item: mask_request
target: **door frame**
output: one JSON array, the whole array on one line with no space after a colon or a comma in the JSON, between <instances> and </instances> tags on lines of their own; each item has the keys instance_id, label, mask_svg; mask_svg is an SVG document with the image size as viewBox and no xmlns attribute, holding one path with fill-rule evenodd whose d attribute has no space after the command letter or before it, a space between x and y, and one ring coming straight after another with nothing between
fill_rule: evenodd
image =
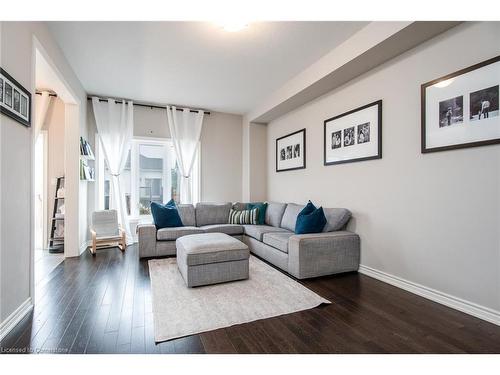
<instances>
[{"instance_id":1,"label":"door frame","mask_svg":"<svg viewBox=\"0 0 500 375\"><path fill-rule=\"evenodd\" d=\"M49 210L48 204L49 200L48 191L48 130L40 130L38 136L43 136L43 152L42 191L42 209L42 248L45 249L48 245L48 216ZM39 140L35 139L35 144Z\"/></svg>"}]
</instances>

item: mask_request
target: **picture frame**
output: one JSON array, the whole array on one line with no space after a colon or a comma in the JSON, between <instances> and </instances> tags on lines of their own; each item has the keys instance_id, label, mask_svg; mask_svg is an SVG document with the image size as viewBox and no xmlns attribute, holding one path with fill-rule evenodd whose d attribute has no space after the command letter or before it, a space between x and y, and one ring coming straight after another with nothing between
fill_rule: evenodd
<instances>
[{"instance_id":1,"label":"picture frame","mask_svg":"<svg viewBox=\"0 0 500 375\"><path fill-rule=\"evenodd\" d=\"M382 100L378 100L330 118L324 121L324 143L323 141L324 151L323 153L325 166L378 159L382 158Z\"/></svg>"},{"instance_id":2,"label":"picture frame","mask_svg":"<svg viewBox=\"0 0 500 375\"><path fill-rule=\"evenodd\" d=\"M276 163L276 172L281 172L302 169L306 169L306 129L304 128L276 139L276 147L275 151Z\"/></svg>"},{"instance_id":3,"label":"picture frame","mask_svg":"<svg viewBox=\"0 0 500 375\"><path fill-rule=\"evenodd\" d=\"M500 55L425 83L421 85L421 153L427 153L490 145L500 143L499 87L500 83Z\"/></svg>"},{"instance_id":4,"label":"picture frame","mask_svg":"<svg viewBox=\"0 0 500 375\"><path fill-rule=\"evenodd\" d=\"M31 111L32 107L31 102L31 93L26 89L2 68L0 68L0 113L9 117L27 127L31 127L31 121L32 115Z\"/></svg>"}]
</instances>

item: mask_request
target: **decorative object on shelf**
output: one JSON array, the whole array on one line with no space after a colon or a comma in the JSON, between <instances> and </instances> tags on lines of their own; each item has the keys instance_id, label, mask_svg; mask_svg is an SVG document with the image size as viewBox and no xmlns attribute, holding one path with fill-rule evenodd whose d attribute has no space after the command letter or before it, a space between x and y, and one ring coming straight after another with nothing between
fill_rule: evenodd
<instances>
[{"instance_id":1,"label":"decorative object on shelf","mask_svg":"<svg viewBox=\"0 0 500 375\"><path fill-rule=\"evenodd\" d=\"M64 237L64 223L57 221L56 224L56 228L54 233L54 237L56 238L60 238Z\"/></svg>"},{"instance_id":2,"label":"decorative object on shelf","mask_svg":"<svg viewBox=\"0 0 500 375\"><path fill-rule=\"evenodd\" d=\"M499 89L500 81L500 55L493 58L434 80L421 85L421 152L425 153L480 146L500 143Z\"/></svg>"},{"instance_id":3,"label":"decorative object on shelf","mask_svg":"<svg viewBox=\"0 0 500 375\"><path fill-rule=\"evenodd\" d=\"M95 171L93 167L89 166L85 160L81 159L80 162L80 179L86 181L94 181L95 179Z\"/></svg>"},{"instance_id":4,"label":"decorative object on shelf","mask_svg":"<svg viewBox=\"0 0 500 375\"><path fill-rule=\"evenodd\" d=\"M28 127L31 127L31 93L27 90L4 70L0 67L0 112L22 124Z\"/></svg>"},{"instance_id":5,"label":"decorative object on shelf","mask_svg":"<svg viewBox=\"0 0 500 375\"><path fill-rule=\"evenodd\" d=\"M65 191L64 187L62 187L58 189L56 195L57 198L64 198L65 194Z\"/></svg>"},{"instance_id":6,"label":"decorative object on shelf","mask_svg":"<svg viewBox=\"0 0 500 375\"><path fill-rule=\"evenodd\" d=\"M280 172L306 168L306 129L301 129L301 130L294 132L276 139L276 172Z\"/></svg>"},{"instance_id":7,"label":"decorative object on shelf","mask_svg":"<svg viewBox=\"0 0 500 375\"><path fill-rule=\"evenodd\" d=\"M64 218L65 212L65 206L64 204L60 204L55 215L55 218Z\"/></svg>"},{"instance_id":8,"label":"decorative object on shelf","mask_svg":"<svg viewBox=\"0 0 500 375\"><path fill-rule=\"evenodd\" d=\"M85 181L95 181L95 168L88 162L94 162L95 158L89 143L82 137L80 137L80 180Z\"/></svg>"},{"instance_id":9,"label":"decorative object on shelf","mask_svg":"<svg viewBox=\"0 0 500 375\"><path fill-rule=\"evenodd\" d=\"M382 99L352 110L331 118L324 121L324 165L331 165L352 162L362 161L382 158Z\"/></svg>"}]
</instances>

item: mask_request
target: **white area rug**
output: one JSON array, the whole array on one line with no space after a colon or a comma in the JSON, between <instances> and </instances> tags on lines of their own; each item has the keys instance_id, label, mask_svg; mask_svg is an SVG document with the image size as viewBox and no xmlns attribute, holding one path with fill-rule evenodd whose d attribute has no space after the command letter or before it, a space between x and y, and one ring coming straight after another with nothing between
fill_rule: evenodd
<instances>
[{"instance_id":1,"label":"white area rug","mask_svg":"<svg viewBox=\"0 0 500 375\"><path fill-rule=\"evenodd\" d=\"M239 324L313 308L323 303L329 304L329 301L319 296L299 283L256 258L251 255L250 260L250 278L246 280L193 288L187 288L177 266L175 258L149 260L149 268L151 280L155 341L159 342Z\"/></svg>"}]
</instances>

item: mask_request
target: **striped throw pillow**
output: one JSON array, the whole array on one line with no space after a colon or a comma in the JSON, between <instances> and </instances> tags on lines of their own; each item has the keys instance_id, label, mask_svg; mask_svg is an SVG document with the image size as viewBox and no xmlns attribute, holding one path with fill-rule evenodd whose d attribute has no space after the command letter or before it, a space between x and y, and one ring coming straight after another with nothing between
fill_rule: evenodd
<instances>
[{"instance_id":1,"label":"striped throw pillow","mask_svg":"<svg viewBox=\"0 0 500 375\"><path fill-rule=\"evenodd\" d=\"M255 209L247 210L236 210L232 209L230 210L229 219L229 224L257 224L258 222L258 208L253 208Z\"/></svg>"}]
</instances>

